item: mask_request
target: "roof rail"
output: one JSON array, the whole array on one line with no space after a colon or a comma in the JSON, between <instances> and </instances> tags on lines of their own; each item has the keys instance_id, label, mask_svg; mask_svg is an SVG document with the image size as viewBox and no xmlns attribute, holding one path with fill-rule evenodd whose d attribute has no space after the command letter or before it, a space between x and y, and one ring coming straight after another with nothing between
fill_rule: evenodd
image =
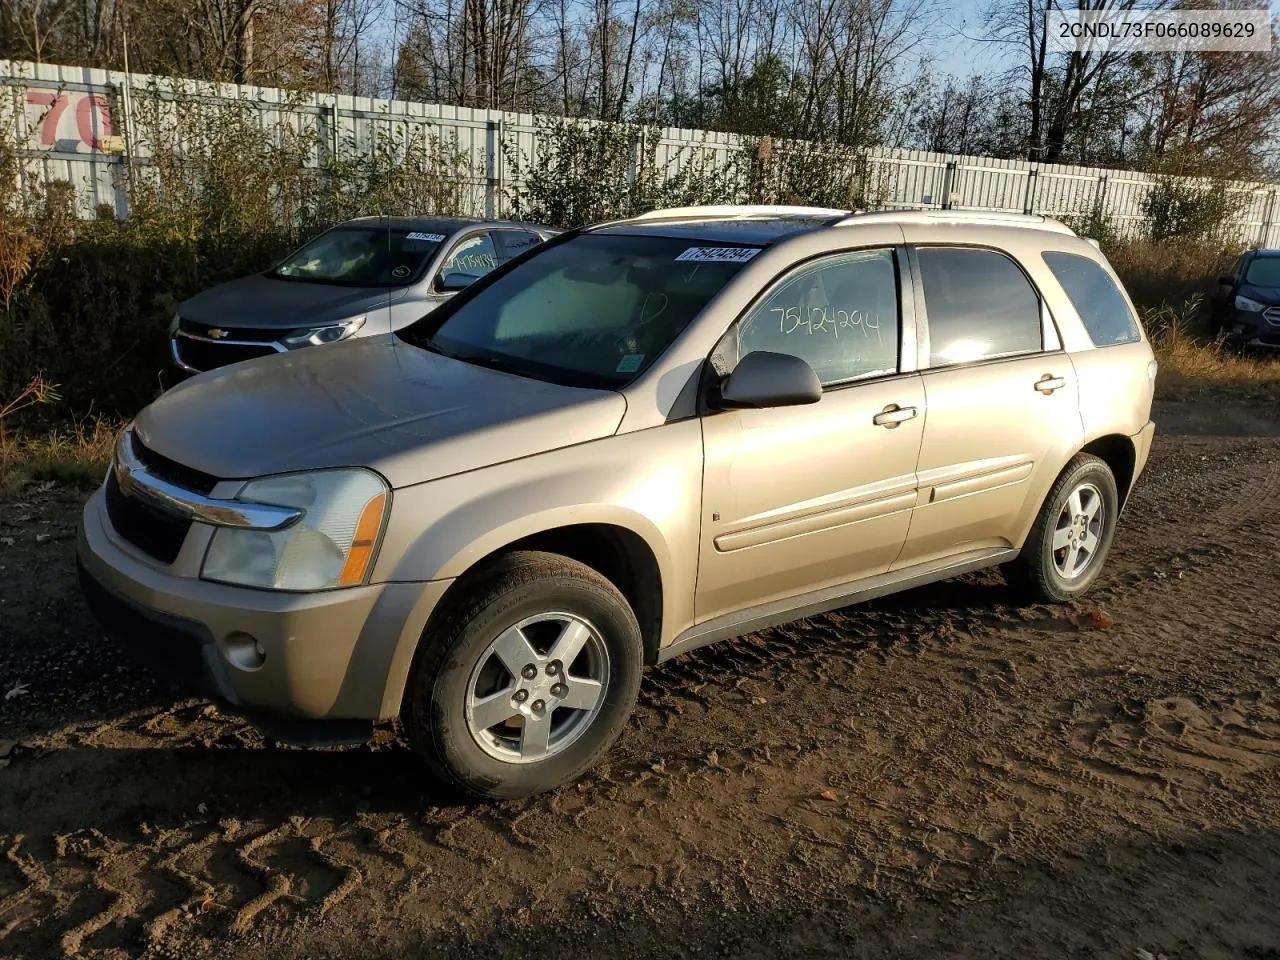
<instances>
[{"instance_id":1,"label":"roof rail","mask_svg":"<svg viewBox=\"0 0 1280 960\"><path fill-rule=\"evenodd\" d=\"M1026 226L1075 236L1075 232L1063 222L1043 215L993 211L969 210L919 210L906 209L869 212L856 212L846 217L833 226L841 226L879 222L910 223L1004 224Z\"/></svg>"},{"instance_id":2,"label":"roof rail","mask_svg":"<svg viewBox=\"0 0 1280 960\"><path fill-rule=\"evenodd\" d=\"M792 216L847 217L855 212L847 209L836 209L802 206L772 205L706 205L654 210L628 219L635 220L689 219L696 218L726 218L764 216Z\"/></svg>"}]
</instances>

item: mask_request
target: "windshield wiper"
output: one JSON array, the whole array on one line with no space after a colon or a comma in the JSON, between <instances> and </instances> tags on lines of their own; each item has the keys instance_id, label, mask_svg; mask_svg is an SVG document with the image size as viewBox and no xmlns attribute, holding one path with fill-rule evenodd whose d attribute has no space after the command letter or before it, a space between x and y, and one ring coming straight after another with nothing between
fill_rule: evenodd
<instances>
[{"instance_id":1,"label":"windshield wiper","mask_svg":"<svg viewBox=\"0 0 1280 960\"><path fill-rule=\"evenodd\" d=\"M525 368L497 358L477 355L451 354L454 359L495 370L529 378L544 380L545 378L532 373Z\"/></svg>"},{"instance_id":2,"label":"windshield wiper","mask_svg":"<svg viewBox=\"0 0 1280 960\"><path fill-rule=\"evenodd\" d=\"M427 336L418 340L414 340L408 341L422 348L442 356L453 359L461 359L455 354L445 349L435 341Z\"/></svg>"},{"instance_id":3,"label":"windshield wiper","mask_svg":"<svg viewBox=\"0 0 1280 960\"><path fill-rule=\"evenodd\" d=\"M429 336L409 341L415 345L442 356L462 362L545 382L555 383L560 382L550 377L534 372L526 368L495 357L471 354L456 353L446 349Z\"/></svg>"}]
</instances>

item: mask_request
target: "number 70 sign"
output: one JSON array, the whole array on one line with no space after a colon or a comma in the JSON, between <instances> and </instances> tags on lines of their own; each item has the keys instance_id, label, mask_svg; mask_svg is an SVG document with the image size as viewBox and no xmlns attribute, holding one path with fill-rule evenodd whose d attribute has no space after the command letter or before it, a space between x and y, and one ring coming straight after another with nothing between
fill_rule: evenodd
<instances>
[{"instance_id":1,"label":"number 70 sign","mask_svg":"<svg viewBox=\"0 0 1280 960\"><path fill-rule=\"evenodd\" d=\"M29 134L28 144L43 150L78 153L103 151L106 138L114 136L114 128L107 99L103 95L89 92L70 92L48 89L27 89L26 94L26 115Z\"/></svg>"}]
</instances>

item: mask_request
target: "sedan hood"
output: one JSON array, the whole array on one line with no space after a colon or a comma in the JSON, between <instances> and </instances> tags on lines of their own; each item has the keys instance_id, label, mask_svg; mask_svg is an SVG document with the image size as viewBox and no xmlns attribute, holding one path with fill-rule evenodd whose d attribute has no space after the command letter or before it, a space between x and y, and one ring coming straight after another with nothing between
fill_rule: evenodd
<instances>
[{"instance_id":1,"label":"sedan hood","mask_svg":"<svg viewBox=\"0 0 1280 960\"><path fill-rule=\"evenodd\" d=\"M138 416L135 427L142 442L156 452L186 466L226 480L337 466L369 466L379 471L397 488L612 435L621 422L626 402L619 393L557 385L488 369L438 355L384 335L261 358L199 375L164 394Z\"/></svg>"},{"instance_id":2,"label":"sedan hood","mask_svg":"<svg viewBox=\"0 0 1280 960\"><path fill-rule=\"evenodd\" d=\"M182 303L178 311L182 318L200 324L235 328L242 327L286 330L338 321L377 309L402 298L407 292L406 288L360 287L277 279L264 274L257 274L221 284L202 292Z\"/></svg>"}]
</instances>

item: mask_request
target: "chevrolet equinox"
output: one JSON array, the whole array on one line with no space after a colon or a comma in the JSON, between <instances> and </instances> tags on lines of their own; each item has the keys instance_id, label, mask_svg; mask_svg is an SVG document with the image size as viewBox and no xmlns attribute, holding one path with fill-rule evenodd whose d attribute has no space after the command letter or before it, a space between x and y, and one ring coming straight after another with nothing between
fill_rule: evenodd
<instances>
[{"instance_id":1,"label":"chevrolet equinox","mask_svg":"<svg viewBox=\"0 0 1280 960\"><path fill-rule=\"evenodd\" d=\"M120 437L109 474L84 509L77 547L84 590L107 630L283 739L312 744L359 742L378 720L396 718L436 779L475 797L508 798L544 791L582 774L613 744L633 708L643 668L722 639L992 565L1034 599L1063 602L1086 591L1101 572L1125 501L1149 456L1155 361L1129 300L1097 246L1046 217L945 211L858 213L802 207L710 207L663 211L564 233L499 267L424 318L396 332L246 361L194 377L151 403Z\"/></svg>"}]
</instances>

